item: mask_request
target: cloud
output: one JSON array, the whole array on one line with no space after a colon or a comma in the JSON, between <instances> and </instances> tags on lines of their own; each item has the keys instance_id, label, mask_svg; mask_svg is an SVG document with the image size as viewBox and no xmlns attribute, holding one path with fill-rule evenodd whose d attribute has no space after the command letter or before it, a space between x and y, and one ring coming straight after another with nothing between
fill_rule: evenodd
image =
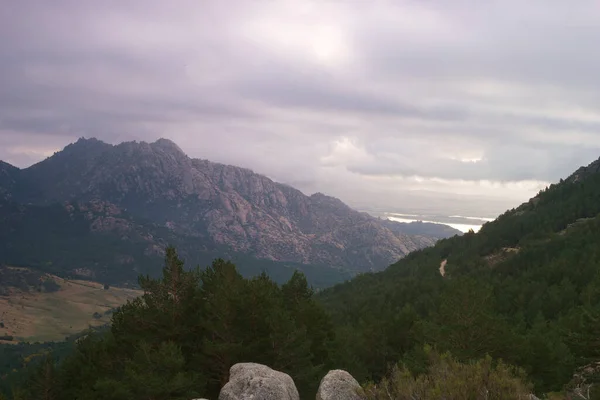
<instances>
[{"instance_id":1,"label":"cloud","mask_svg":"<svg viewBox=\"0 0 600 400\"><path fill-rule=\"evenodd\" d=\"M600 39L600 4L589 0L572 3L535 0L524 5L513 0L482 2L462 0L447 2L332 0L232 0L227 2L182 0L175 8L160 0L91 2L25 0L8 4L0 20L0 73L0 158L23 167L37 161L79 137L96 137L112 143L127 140L151 140L166 136L176 141L189 155L248 167L308 192L319 191L336 195L353 205L401 209L429 208L448 213L485 212L491 215L528 198L549 182L555 181L600 156L600 54L595 50Z\"/></svg>"}]
</instances>

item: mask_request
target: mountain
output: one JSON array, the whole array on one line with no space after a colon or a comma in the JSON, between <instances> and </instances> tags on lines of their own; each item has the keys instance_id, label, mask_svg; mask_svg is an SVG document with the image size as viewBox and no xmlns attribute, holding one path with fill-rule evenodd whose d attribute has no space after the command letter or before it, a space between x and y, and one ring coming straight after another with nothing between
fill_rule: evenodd
<instances>
[{"instance_id":1,"label":"mountain","mask_svg":"<svg viewBox=\"0 0 600 400\"><path fill-rule=\"evenodd\" d=\"M415 250L434 244L437 238L420 234L415 230L409 235L398 229L390 229L378 219L352 209L339 200L319 193L308 196L289 186L277 183L248 169L190 158L173 142L162 138L153 143L127 142L114 146L95 139L81 139L47 159L26 169L10 172L9 176L16 176L16 181L2 186L15 202L48 207L52 203L103 201L127 212L132 218L165 227L174 234L193 238L200 247L224 247L235 253L250 255L258 259L313 265L324 265L354 272L377 270Z\"/></svg>"},{"instance_id":2,"label":"mountain","mask_svg":"<svg viewBox=\"0 0 600 400\"><path fill-rule=\"evenodd\" d=\"M467 390L475 396L485 392L496 398L518 398L520 393L533 391L538 398L570 398L591 388L589 399L598 397L597 375L600 362L600 239L600 174L595 167L599 160L572 176L539 192L535 197L486 224L479 231L438 241L434 246L415 251L383 271L363 273L349 281L324 290L314 295L303 275L295 273L285 285L276 285L266 276L246 280L237 273L235 265L219 260L200 273L185 270L174 249L167 250L162 278L139 281L147 296L115 311L110 336L90 336L54 370L49 359L2 380L7 383L16 382L23 388L40 388L68 399L75 393L109 397L118 391L148 397L168 389L181 395L182 381L194 389L186 398L215 397L236 362L250 361L286 367L286 373L304 388L315 391L322 375L314 372L326 367L348 371L359 382L368 382L374 398L402 397L402 393L447 394L449 398L464 398ZM67 210L70 219L84 219L100 227L93 235L119 230L127 223L135 230L136 219L112 203L96 200L62 205L18 205L24 214L52 206ZM4 370L15 370L31 352L22 357L12 355ZM176 230L149 222L145 229L164 229L174 235L171 240L178 240ZM317 195L329 207L340 208L337 200ZM30 219L43 219L44 210ZM466 390L465 381L478 382ZM113 218L127 222L109 223ZM121 237L135 237L122 231ZM131 379L121 378L130 372Z\"/></svg>"},{"instance_id":3,"label":"mountain","mask_svg":"<svg viewBox=\"0 0 600 400\"><path fill-rule=\"evenodd\" d=\"M349 279L353 275L348 272L330 267L260 259L217 245L201 242L195 237L175 232L169 228L146 221L140 221L113 204L99 200L46 205L19 204L0 199L0 263L24 267L32 267L44 272L74 279L87 279L115 285L135 284L140 274L158 275L162 267L165 247L170 244L175 245L190 267L198 265L204 267L216 258L227 258L237 263L240 273L245 276L254 276L266 271L278 284L287 281L296 270L301 270L315 288L322 288Z\"/></svg>"},{"instance_id":4,"label":"mountain","mask_svg":"<svg viewBox=\"0 0 600 400\"><path fill-rule=\"evenodd\" d=\"M449 351L462 360L479 359L489 355L520 367L529 375L538 393L561 390L571 379L576 368L600 361L598 343L600 312L600 159L539 192L535 197L486 224L479 231L438 241L435 246L413 252L381 272L363 274L347 282L325 290L317 296L332 314L349 354L358 354L348 369L354 376L377 380L385 375L387 364L402 361L411 366L417 365L424 344L434 345L438 350Z\"/></svg>"},{"instance_id":5,"label":"mountain","mask_svg":"<svg viewBox=\"0 0 600 400\"><path fill-rule=\"evenodd\" d=\"M432 223L420 221L415 221L408 223L395 221L386 219L381 221L383 225L394 232L410 234L424 235L439 239L449 238L458 235L462 235L461 231L450 226L438 223Z\"/></svg>"}]
</instances>

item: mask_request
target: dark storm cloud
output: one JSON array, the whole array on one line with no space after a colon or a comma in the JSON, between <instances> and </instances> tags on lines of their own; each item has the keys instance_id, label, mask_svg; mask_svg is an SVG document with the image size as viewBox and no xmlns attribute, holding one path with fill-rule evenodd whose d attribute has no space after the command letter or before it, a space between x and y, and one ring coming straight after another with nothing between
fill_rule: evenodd
<instances>
[{"instance_id":1,"label":"dark storm cloud","mask_svg":"<svg viewBox=\"0 0 600 400\"><path fill-rule=\"evenodd\" d=\"M405 190L439 193L443 197L464 195L524 199L547 181L554 181L600 156L600 53L595 50L600 39L600 5L592 0L573 3L535 0L524 4L516 1L395 2L282 0L180 1L176 6L159 0L102 2L21 0L6 4L0 18L0 158L24 166L39 160L81 136L94 136L112 143L124 140L153 140L161 136L172 138L191 155L246 166L306 190L331 192L358 203L367 198L411 199ZM486 186L482 182L515 182L513 186ZM411 176L419 176L427 181L410 181Z\"/></svg>"}]
</instances>

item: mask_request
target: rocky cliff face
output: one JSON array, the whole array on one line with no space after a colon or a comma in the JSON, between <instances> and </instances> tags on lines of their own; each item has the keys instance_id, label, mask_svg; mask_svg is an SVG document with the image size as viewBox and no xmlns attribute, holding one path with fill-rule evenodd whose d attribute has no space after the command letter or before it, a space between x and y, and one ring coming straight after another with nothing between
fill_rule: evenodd
<instances>
[{"instance_id":1,"label":"rocky cliff face","mask_svg":"<svg viewBox=\"0 0 600 400\"><path fill-rule=\"evenodd\" d=\"M3 187L18 200L38 204L45 204L54 202L104 200L122 208L135 217L140 217L167 227L175 232L195 236L200 240L226 246L237 252L251 254L259 258L319 265L328 265L356 271L381 269L412 251L435 243L435 238L392 231L376 218L352 209L339 200L319 193L309 196L289 186L277 183L247 169L187 157L177 145L164 138L153 143L129 142L113 146L94 139L81 139L53 156L27 169L17 172L19 190L8 184Z\"/></svg>"}]
</instances>

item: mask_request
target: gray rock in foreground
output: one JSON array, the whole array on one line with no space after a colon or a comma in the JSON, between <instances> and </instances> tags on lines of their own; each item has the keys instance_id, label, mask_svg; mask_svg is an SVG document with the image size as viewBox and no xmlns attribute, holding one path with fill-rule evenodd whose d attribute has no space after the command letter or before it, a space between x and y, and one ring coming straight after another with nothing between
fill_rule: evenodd
<instances>
[{"instance_id":1,"label":"gray rock in foreground","mask_svg":"<svg viewBox=\"0 0 600 400\"><path fill-rule=\"evenodd\" d=\"M361 395L362 391L361 387L354 377L344 370L332 370L322 379L317 393L316 400L361 400L364 398Z\"/></svg>"},{"instance_id":2,"label":"gray rock in foreground","mask_svg":"<svg viewBox=\"0 0 600 400\"><path fill-rule=\"evenodd\" d=\"M272 369L264 365L253 363L240 363L233 365L230 369L230 375L229 382L222 388L218 400L299 400L299 394L292 378L286 374Z\"/></svg>"}]
</instances>

